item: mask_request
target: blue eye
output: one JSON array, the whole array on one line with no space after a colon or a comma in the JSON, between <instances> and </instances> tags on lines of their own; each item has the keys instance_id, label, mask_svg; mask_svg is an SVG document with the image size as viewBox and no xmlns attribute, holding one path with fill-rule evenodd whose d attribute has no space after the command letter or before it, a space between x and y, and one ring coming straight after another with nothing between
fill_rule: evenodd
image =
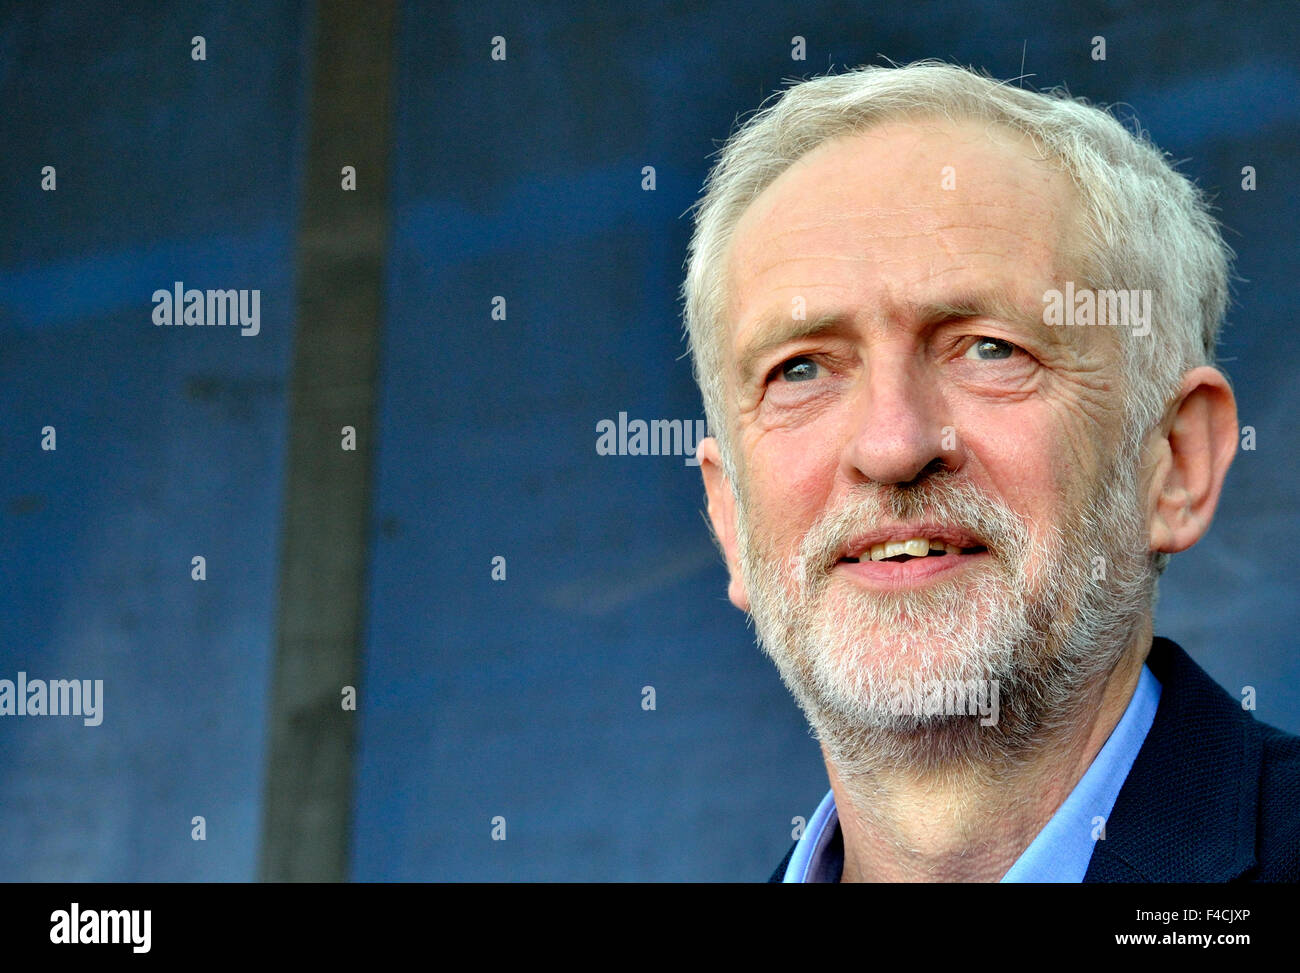
<instances>
[{"instance_id":1,"label":"blue eye","mask_svg":"<svg viewBox=\"0 0 1300 973\"><path fill-rule=\"evenodd\" d=\"M796 357L783 364L779 370L785 381L792 382L808 381L816 378L820 370L820 366L809 358L805 357Z\"/></svg>"},{"instance_id":2,"label":"blue eye","mask_svg":"<svg viewBox=\"0 0 1300 973\"><path fill-rule=\"evenodd\" d=\"M1016 349L1014 345L1000 339L986 338L980 338L973 343L964 357L986 361L1006 359L1012 357Z\"/></svg>"}]
</instances>

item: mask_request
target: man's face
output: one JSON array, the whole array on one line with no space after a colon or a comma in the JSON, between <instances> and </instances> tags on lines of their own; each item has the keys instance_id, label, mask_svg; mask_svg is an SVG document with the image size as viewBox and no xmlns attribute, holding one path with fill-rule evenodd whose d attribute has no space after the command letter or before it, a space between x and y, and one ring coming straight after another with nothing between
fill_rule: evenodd
<instances>
[{"instance_id":1,"label":"man's face","mask_svg":"<svg viewBox=\"0 0 1300 973\"><path fill-rule=\"evenodd\" d=\"M738 482L734 511L724 482L712 473L709 508L732 565L732 601L754 615L762 642L803 704L827 719L898 729L889 699L898 681L1000 677L1027 694L1093 677L1089 663L1114 664L1117 649L1088 653L1117 614L1137 610L1133 593L1110 589L1143 574L1145 553L1133 463L1115 463L1123 438L1120 345L1113 328L1052 328L1042 322L1043 293L1075 278L1071 253L1079 216L1069 179L1038 161L1032 144L1002 130L936 120L892 123L824 144L799 160L753 202L738 223L730 256L725 377ZM906 554L876 549L877 544L910 541Z\"/></svg>"}]
</instances>

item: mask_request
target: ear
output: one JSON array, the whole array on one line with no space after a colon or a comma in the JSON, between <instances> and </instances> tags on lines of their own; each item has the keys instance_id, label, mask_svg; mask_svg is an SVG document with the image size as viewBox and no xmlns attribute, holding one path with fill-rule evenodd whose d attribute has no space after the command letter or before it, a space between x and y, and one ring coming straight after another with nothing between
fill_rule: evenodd
<instances>
[{"instance_id":1,"label":"ear","mask_svg":"<svg viewBox=\"0 0 1300 973\"><path fill-rule=\"evenodd\" d=\"M1147 439L1148 471L1147 513L1151 551L1176 553L1191 547L1207 532L1215 512L1226 474L1239 444L1235 398L1225 376L1215 368L1204 366L1190 370L1185 376L1178 398L1171 404L1162 423Z\"/></svg>"},{"instance_id":2,"label":"ear","mask_svg":"<svg viewBox=\"0 0 1300 973\"><path fill-rule=\"evenodd\" d=\"M698 443L696 455L699 460L708 502L707 510L717 542L726 560L730 576L728 592L730 600L738 609L748 612L749 605L739 561L736 537L736 508L734 491L722 465L719 447L716 438L708 437Z\"/></svg>"}]
</instances>

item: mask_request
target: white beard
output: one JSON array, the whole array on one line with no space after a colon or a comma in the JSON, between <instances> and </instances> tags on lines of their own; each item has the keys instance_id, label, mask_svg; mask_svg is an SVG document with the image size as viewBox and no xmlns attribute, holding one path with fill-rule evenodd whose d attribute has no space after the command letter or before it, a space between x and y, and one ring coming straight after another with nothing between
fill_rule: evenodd
<instances>
[{"instance_id":1,"label":"white beard","mask_svg":"<svg viewBox=\"0 0 1300 973\"><path fill-rule=\"evenodd\" d=\"M884 767L922 771L1008 770L1028 757L1046 735L1072 721L1088 688L1105 679L1123 655L1149 602L1154 578L1139 512L1136 463L1129 448L1103 477L1095 502L1071 520L1037 537L1011 509L943 470L907 487L867 485L844 508L824 514L805 535L798 554L786 561L766 553L752 535L749 506L741 489L737 497L739 556L760 647L772 658L841 776L864 776ZM874 523L903 520L958 526L980 538L990 555L952 579L932 582L921 591L879 592L865 590L830 573L846 543ZM943 712L899 711L899 685L919 682L994 685L1001 699L997 722ZM1105 577L1095 579L1100 554Z\"/></svg>"}]
</instances>

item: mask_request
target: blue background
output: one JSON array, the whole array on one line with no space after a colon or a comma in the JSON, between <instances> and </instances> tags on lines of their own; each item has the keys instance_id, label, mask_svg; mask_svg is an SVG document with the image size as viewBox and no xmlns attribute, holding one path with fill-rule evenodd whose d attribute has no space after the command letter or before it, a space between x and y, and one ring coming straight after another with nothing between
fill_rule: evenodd
<instances>
[{"instance_id":1,"label":"blue background","mask_svg":"<svg viewBox=\"0 0 1300 973\"><path fill-rule=\"evenodd\" d=\"M1025 73L1105 103L1124 102L1188 174L1213 191L1242 275L1221 353L1259 448L1238 455L1211 534L1167 571L1156 623L1227 687L1256 686L1261 719L1299 732L1296 576L1284 549L1297 532L1295 274L1300 63L1294 3L1038 3L681 3L658 5L404 4L397 39L391 219L352 855L356 880L763 880L789 846L793 816L809 816L826 789L825 770L799 713L725 595L726 575L703 524L700 473L677 457L597 456L595 425L602 418L699 418L676 302L694 200L717 142L784 79L869 62L935 57L979 66L1004 79ZM0 678L104 678L105 719L0 721L0 880L251 880L256 874L284 480L296 230L311 78L312 3L87 4L8 4L0 18L0 174L0 538ZM262 289L261 335L154 328L150 294L172 283ZM38 450L43 425L58 427L58 452ZM194 553L208 557L208 581L189 580ZM58 191L40 191L40 168L57 166ZM489 840L492 816L506 816L508 841ZM208 841L189 840L194 814L207 817ZM193 34L206 36L207 61L189 59ZM505 63L488 57L494 34L508 39ZM1257 168L1259 189L1240 190L1242 166ZM507 297L507 321L490 319L492 296ZM490 580L493 556L507 557L507 581ZM792 36L806 37L807 61L790 60ZM1090 60L1092 36L1106 37L1107 61ZM657 190L641 190L642 166L656 167ZM645 685L656 687L657 710L640 708Z\"/></svg>"}]
</instances>

